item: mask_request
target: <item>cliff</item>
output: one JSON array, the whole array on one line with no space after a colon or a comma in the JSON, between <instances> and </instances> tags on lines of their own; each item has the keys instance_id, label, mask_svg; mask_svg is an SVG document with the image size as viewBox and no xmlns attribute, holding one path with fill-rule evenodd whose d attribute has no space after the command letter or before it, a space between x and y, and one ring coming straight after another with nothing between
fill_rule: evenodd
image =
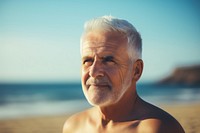
<instances>
[{"instance_id":1,"label":"cliff","mask_svg":"<svg viewBox=\"0 0 200 133\"><path fill-rule=\"evenodd\" d=\"M158 83L160 84L164 84L177 85L181 85L196 86L200 86L200 65L197 65L195 66L179 67L175 69L171 75L165 78Z\"/></svg>"}]
</instances>

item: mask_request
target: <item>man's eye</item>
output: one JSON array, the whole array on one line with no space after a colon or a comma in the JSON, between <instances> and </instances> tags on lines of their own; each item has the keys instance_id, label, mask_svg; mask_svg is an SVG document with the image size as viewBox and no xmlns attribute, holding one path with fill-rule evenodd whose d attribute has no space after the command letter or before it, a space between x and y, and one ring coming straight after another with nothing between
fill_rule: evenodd
<instances>
[{"instance_id":1,"label":"man's eye","mask_svg":"<svg viewBox=\"0 0 200 133\"><path fill-rule=\"evenodd\" d=\"M111 56L106 56L108 57L104 57L103 60L104 63L114 63L113 57Z\"/></svg>"},{"instance_id":2,"label":"man's eye","mask_svg":"<svg viewBox=\"0 0 200 133\"><path fill-rule=\"evenodd\" d=\"M83 64L86 65L91 65L93 61L92 59L87 59L83 61Z\"/></svg>"},{"instance_id":3,"label":"man's eye","mask_svg":"<svg viewBox=\"0 0 200 133\"><path fill-rule=\"evenodd\" d=\"M111 59L105 59L104 62L113 62L113 60Z\"/></svg>"}]
</instances>

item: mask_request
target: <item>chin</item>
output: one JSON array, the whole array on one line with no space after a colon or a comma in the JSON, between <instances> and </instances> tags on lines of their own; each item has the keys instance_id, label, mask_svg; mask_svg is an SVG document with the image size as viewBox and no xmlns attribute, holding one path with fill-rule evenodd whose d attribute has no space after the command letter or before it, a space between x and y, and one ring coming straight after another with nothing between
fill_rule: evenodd
<instances>
[{"instance_id":1,"label":"chin","mask_svg":"<svg viewBox=\"0 0 200 133\"><path fill-rule=\"evenodd\" d=\"M107 103L104 99L103 101L101 100L88 100L89 103L93 106L104 106L108 105L108 101Z\"/></svg>"},{"instance_id":2,"label":"chin","mask_svg":"<svg viewBox=\"0 0 200 133\"><path fill-rule=\"evenodd\" d=\"M87 99L90 105L91 105L95 107L107 107L112 105L115 104L115 103L116 102L111 99L104 98L104 99L99 100L101 99L94 99L90 100L92 99Z\"/></svg>"}]
</instances>

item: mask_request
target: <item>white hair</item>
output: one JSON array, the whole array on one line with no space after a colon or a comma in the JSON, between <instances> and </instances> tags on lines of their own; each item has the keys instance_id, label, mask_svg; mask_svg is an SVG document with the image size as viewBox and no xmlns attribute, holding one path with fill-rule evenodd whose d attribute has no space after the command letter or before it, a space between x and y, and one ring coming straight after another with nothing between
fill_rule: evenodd
<instances>
[{"instance_id":1,"label":"white hair","mask_svg":"<svg viewBox=\"0 0 200 133\"><path fill-rule=\"evenodd\" d=\"M127 37L128 41L128 44L127 51L130 59L133 60L141 59L142 57L142 41L141 37L139 33L136 29L132 24L125 20L116 18L111 16L101 16L103 17L96 18L86 22L84 26L84 31L81 37L80 43L81 47L81 51L82 51L83 39L86 34L91 31L100 29L106 32L119 32L123 34Z\"/></svg>"}]
</instances>

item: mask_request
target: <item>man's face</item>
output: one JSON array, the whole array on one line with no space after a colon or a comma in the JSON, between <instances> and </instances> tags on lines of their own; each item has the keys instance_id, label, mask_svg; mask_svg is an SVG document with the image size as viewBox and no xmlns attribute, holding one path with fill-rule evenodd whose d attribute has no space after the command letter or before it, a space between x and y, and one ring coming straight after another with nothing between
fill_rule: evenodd
<instances>
[{"instance_id":1,"label":"man's face","mask_svg":"<svg viewBox=\"0 0 200 133\"><path fill-rule=\"evenodd\" d=\"M96 31L87 33L83 39L82 52L82 71L81 71L83 91L87 99L92 105L97 106L106 106L114 104L118 102L124 95L128 90L132 84L133 70L133 64L128 55L127 50L127 38L120 33L112 32L105 32Z\"/></svg>"}]
</instances>

